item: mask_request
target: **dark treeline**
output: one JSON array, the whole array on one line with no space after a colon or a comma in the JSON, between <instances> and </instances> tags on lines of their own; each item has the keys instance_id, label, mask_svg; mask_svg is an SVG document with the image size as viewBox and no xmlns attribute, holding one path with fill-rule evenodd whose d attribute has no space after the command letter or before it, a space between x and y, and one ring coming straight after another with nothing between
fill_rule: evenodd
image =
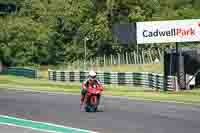
<instances>
[{"instance_id":1,"label":"dark treeline","mask_svg":"<svg viewBox=\"0 0 200 133\"><path fill-rule=\"evenodd\" d=\"M99 56L105 54L107 55L114 54L125 51L132 51L135 49L135 45L131 44L125 47L121 47L112 37L111 28L113 23L122 23L142 21L161 20L181 19L200 18L200 0L0 0L0 3L12 3L16 4L16 13L1 13L0 20L0 58L3 63L7 65L19 65L42 64L48 64L55 65L72 62L84 58L84 39L88 38L87 42L88 58ZM155 46L153 45L142 45L143 49ZM155 47L166 46L164 45L158 45Z\"/></svg>"}]
</instances>

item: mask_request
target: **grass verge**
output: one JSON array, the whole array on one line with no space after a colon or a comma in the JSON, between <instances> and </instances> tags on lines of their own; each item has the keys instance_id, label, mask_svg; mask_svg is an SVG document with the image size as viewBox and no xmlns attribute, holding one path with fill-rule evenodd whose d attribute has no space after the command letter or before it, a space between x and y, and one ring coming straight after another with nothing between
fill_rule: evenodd
<instances>
[{"instance_id":1,"label":"grass verge","mask_svg":"<svg viewBox=\"0 0 200 133\"><path fill-rule=\"evenodd\" d=\"M116 86L105 86L105 88L103 94L109 96L125 96L130 98L155 101L176 102L180 103L193 104L200 105L200 90L197 89L188 91L178 92L158 92L152 89L140 87L117 86ZM42 91L52 92L67 93L80 93L80 83L67 83L50 81L44 80L30 79L22 77L11 76L7 76L1 75L0 78L0 88L4 89L8 88L13 89L21 89L25 90Z\"/></svg>"}]
</instances>

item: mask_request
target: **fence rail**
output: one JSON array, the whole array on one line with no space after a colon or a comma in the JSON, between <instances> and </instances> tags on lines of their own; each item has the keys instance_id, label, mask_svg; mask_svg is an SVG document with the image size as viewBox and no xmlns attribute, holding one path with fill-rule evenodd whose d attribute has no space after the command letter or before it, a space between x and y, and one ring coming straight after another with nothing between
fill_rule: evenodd
<instances>
[{"instance_id":1,"label":"fence rail","mask_svg":"<svg viewBox=\"0 0 200 133\"><path fill-rule=\"evenodd\" d=\"M159 50L147 50L149 51L142 50L137 53L136 51L130 52L120 53L113 55L104 55L93 58L87 58L86 63L87 66L94 65L105 65L103 66L110 65L114 65L131 64L150 64L162 62L163 57L163 53L161 49L157 49ZM74 63L68 64L68 65L72 67L79 68L80 66L84 66L82 59L78 60L73 62Z\"/></svg>"},{"instance_id":2,"label":"fence rail","mask_svg":"<svg viewBox=\"0 0 200 133\"><path fill-rule=\"evenodd\" d=\"M165 83L164 80L164 76L160 74L156 74L144 72L144 73L125 72L97 72L97 79L98 79L104 84L111 84L124 85L143 86L152 88L163 89L166 87L165 89L174 89L175 85L174 78L175 77L169 76L167 78ZM49 80L59 81L68 82L80 82L84 81L87 77L88 73L88 71L77 71L73 72L69 71L64 71L48 70L48 74Z\"/></svg>"},{"instance_id":3,"label":"fence rail","mask_svg":"<svg viewBox=\"0 0 200 133\"><path fill-rule=\"evenodd\" d=\"M2 74L5 74L18 76L22 76L30 78L37 78L37 70L32 69L28 68L24 68L12 67L7 67L9 68L4 68L2 72Z\"/></svg>"}]
</instances>

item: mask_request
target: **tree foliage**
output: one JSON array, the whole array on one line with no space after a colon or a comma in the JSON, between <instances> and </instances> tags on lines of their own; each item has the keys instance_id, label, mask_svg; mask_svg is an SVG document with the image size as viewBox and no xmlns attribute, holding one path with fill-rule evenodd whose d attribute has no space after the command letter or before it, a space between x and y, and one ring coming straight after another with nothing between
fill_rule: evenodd
<instances>
[{"instance_id":1,"label":"tree foliage","mask_svg":"<svg viewBox=\"0 0 200 133\"><path fill-rule=\"evenodd\" d=\"M119 51L119 46L112 37L111 28L112 24L117 23L158 20L181 19L199 18L200 14L200 4L199 0L124 0L0 0L0 3L15 3L17 7L17 11L8 15L4 15L0 16L0 23L1 27L0 32L0 57L4 64L11 65L44 64L51 64L55 65L65 63L69 63L82 58L84 54L84 47L85 39L88 38L86 42L88 53L87 58L94 57L104 54L115 54L124 50L132 51L135 47L133 45L125 48L121 47ZM142 47L150 47L145 45Z\"/></svg>"}]
</instances>

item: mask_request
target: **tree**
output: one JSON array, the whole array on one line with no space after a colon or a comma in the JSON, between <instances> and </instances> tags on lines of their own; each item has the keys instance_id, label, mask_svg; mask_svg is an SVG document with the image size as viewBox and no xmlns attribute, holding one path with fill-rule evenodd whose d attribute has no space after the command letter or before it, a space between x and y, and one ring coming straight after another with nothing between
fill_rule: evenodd
<instances>
[{"instance_id":1,"label":"tree","mask_svg":"<svg viewBox=\"0 0 200 133\"><path fill-rule=\"evenodd\" d=\"M12 14L7 14L3 16L0 16L0 22L1 26L0 33L0 58L5 64L12 65L43 64L51 64L56 65L64 63L70 63L74 61L82 59L84 52L84 38L90 38L87 42L88 58L90 58L106 54L115 54L121 51L131 51L135 50L134 45L130 44L126 47L119 47L120 45L116 43L112 36L111 28L114 23L125 23L143 21L163 20L199 18L200 14L199 6L200 6L199 0L120 0L0 0L0 3L13 3L17 5L17 12ZM145 49L152 47L148 45L141 45Z\"/></svg>"}]
</instances>

